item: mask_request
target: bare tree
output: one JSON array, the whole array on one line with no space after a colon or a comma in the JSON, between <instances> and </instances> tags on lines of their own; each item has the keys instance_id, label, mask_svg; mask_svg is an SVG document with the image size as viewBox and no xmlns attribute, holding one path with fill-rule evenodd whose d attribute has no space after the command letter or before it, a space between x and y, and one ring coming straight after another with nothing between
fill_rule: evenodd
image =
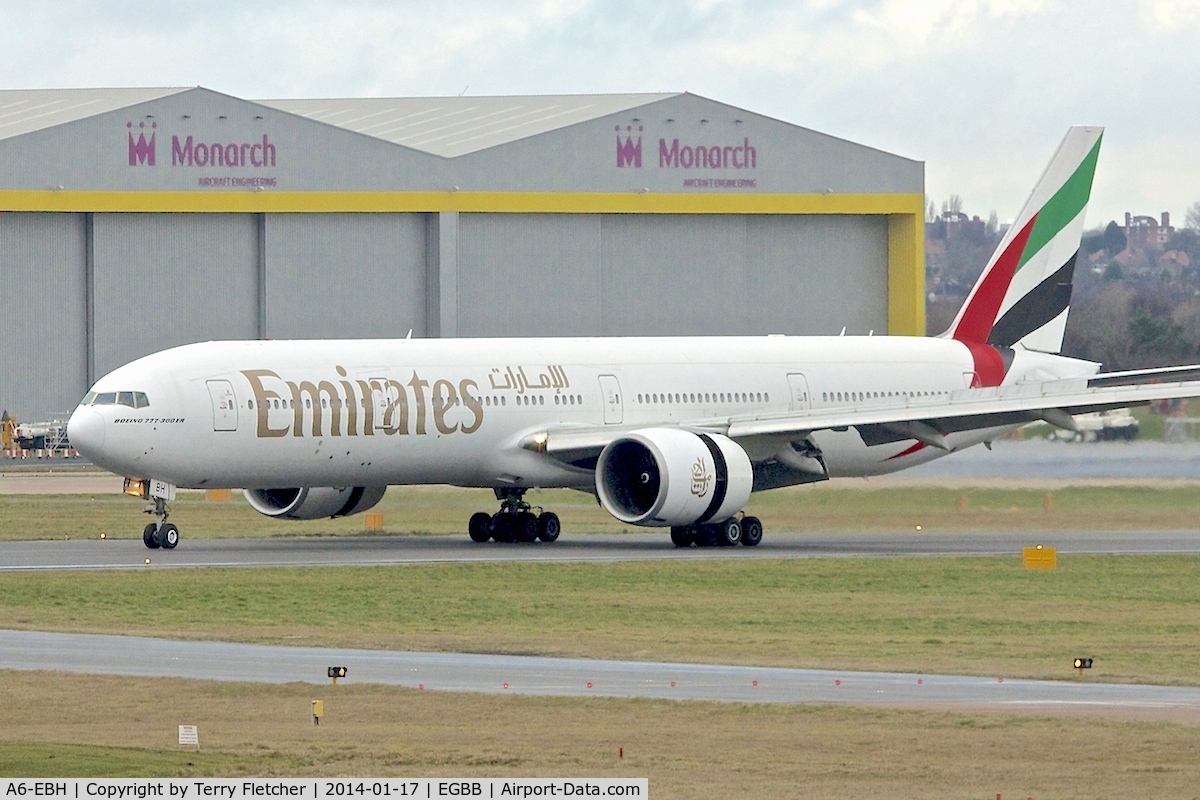
<instances>
[{"instance_id":1,"label":"bare tree","mask_svg":"<svg viewBox=\"0 0 1200 800\"><path fill-rule=\"evenodd\" d=\"M947 200L943 202L942 207L943 214L950 213L961 213L963 208L963 202L961 196L957 195L951 195Z\"/></svg>"},{"instance_id":2,"label":"bare tree","mask_svg":"<svg viewBox=\"0 0 1200 800\"><path fill-rule=\"evenodd\" d=\"M1187 210L1185 218L1185 226L1190 229L1200 231L1200 202L1194 202Z\"/></svg>"}]
</instances>

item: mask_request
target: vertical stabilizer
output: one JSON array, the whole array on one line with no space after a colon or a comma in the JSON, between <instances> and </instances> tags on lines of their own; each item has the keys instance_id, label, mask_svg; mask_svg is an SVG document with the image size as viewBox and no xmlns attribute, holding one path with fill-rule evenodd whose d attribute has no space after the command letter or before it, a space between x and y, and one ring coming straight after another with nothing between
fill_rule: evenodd
<instances>
[{"instance_id":1,"label":"vertical stabilizer","mask_svg":"<svg viewBox=\"0 0 1200 800\"><path fill-rule=\"evenodd\" d=\"M1061 349L1071 297L1073 274L1083 232L1084 220L1104 128L1080 126L1070 128L1017 218L1006 233L946 335L964 342L985 343L998 347L1022 346L1026 349L1057 354Z\"/></svg>"}]
</instances>

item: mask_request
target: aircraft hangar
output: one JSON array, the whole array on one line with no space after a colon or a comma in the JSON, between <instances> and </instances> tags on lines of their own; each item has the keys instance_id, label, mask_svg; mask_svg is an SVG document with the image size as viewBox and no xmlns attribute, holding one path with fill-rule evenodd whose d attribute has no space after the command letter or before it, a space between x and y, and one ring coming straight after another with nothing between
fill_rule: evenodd
<instances>
[{"instance_id":1,"label":"aircraft hangar","mask_svg":"<svg viewBox=\"0 0 1200 800\"><path fill-rule=\"evenodd\" d=\"M499 97L248 100L200 88L0 90L0 272L4 277L0 324L0 406L30 421L70 410L96 378L131 359L168 347L207 339L616 335L923 333L923 164L689 93Z\"/></svg>"}]
</instances>

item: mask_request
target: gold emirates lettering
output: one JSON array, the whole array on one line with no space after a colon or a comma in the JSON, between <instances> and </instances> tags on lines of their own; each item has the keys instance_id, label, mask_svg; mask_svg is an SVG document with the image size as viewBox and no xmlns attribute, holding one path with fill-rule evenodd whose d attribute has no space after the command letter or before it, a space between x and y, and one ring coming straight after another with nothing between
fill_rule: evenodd
<instances>
[{"instance_id":1,"label":"gold emirates lettering","mask_svg":"<svg viewBox=\"0 0 1200 800\"><path fill-rule=\"evenodd\" d=\"M438 434L473 433L482 425L484 413L476 381L464 378L456 384L448 379L435 379L431 385L414 371L408 383L388 378L348 380L345 368L336 366L338 380L290 381L269 370L242 370L252 389L257 415L257 434L258 438L303 437L377 435L426 435L430 421Z\"/></svg>"}]
</instances>

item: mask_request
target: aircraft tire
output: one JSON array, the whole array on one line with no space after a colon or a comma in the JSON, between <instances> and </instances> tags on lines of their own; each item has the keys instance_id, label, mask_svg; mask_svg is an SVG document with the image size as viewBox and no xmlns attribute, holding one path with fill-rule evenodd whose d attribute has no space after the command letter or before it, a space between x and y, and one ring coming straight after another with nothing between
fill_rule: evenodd
<instances>
[{"instance_id":1,"label":"aircraft tire","mask_svg":"<svg viewBox=\"0 0 1200 800\"><path fill-rule=\"evenodd\" d=\"M163 525L159 533L158 539L161 545L165 549L173 549L177 546L180 536L178 528L173 524L168 523Z\"/></svg>"},{"instance_id":2,"label":"aircraft tire","mask_svg":"<svg viewBox=\"0 0 1200 800\"><path fill-rule=\"evenodd\" d=\"M552 512L544 512L538 518L538 538L543 542L547 543L554 542L559 536L561 532L561 523L559 517Z\"/></svg>"},{"instance_id":3,"label":"aircraft tire","mask_svg":"<svg viewBox=\"0 0 1200 800\"><path fill-rule=\"evenodd\" d=\"M157 527L155 523L150 523L144 528L143 535L143 541L146 547L150 549L158 549L160 545L157 535Z\"/></svg>"},{"instance_id":4,"label":"aircraft tire","mask_svg":"<svg viewBox=\"0 0 1200 800\"><path fill-rule=\"evenodd\" d=\"M492 538L492 516L484 512L478 512L469 519L468 530L469 536L473 542L483 543Z\"/></svg>"},{"instance_id":5,"label":"aircraft tire","mask_svg":"<svg viewBox=\"0 0 1200 800\"><path fill-rule=\"evenodd\" d=\"M514 521L511 514L499 512L491 517L491 527L492 537L498 542L508 543L515 541Z\"/></svg>"},{"instance_id":6,"label":"aircraft tire","mask_svg":"<svg viewBox=\"0 0 1200 800\"><path fill-rule=\"evenodd\" d=\"M740 521L735 518L730 518L717 525L717 532L715 543L720 546L736 546L741 542L742 536L742 526Z\"/></svg>"},{"instance_id":7,"label":"aircraft tire","mask_svg":"<svg viewBox=\"0 0 1200 800\"><path fill-rule=\"evenodd\" d=\"M747 516L742 519L742 534L741 543L743 546L752 547L756 546L761 542L763 535L763 529L761 521L757 517Z\"/></svg>"},{"instance_id":8,"label":"aircraft tire","mask_svg":"<svg viewBox=\"0 0 1200 800\"><path fill-rule=\"evenodd\" d=\"M671 526L671 540L675 547L680 548L685 548L690 547L693 543L693 537L689 526Z\"/></svg>"},{"instance_id":9,"label":"aircraft tire","mask_svg":"<svg viewBox=\"0 0 1200 800\"><path fill-rule=\"evenodd\" d=\"M521 511L516 516L514 527L515 540L524 543L534 542L537 538L539 533L539 525L537 516L528 511Z\"/></svg>"}]
</instances>

